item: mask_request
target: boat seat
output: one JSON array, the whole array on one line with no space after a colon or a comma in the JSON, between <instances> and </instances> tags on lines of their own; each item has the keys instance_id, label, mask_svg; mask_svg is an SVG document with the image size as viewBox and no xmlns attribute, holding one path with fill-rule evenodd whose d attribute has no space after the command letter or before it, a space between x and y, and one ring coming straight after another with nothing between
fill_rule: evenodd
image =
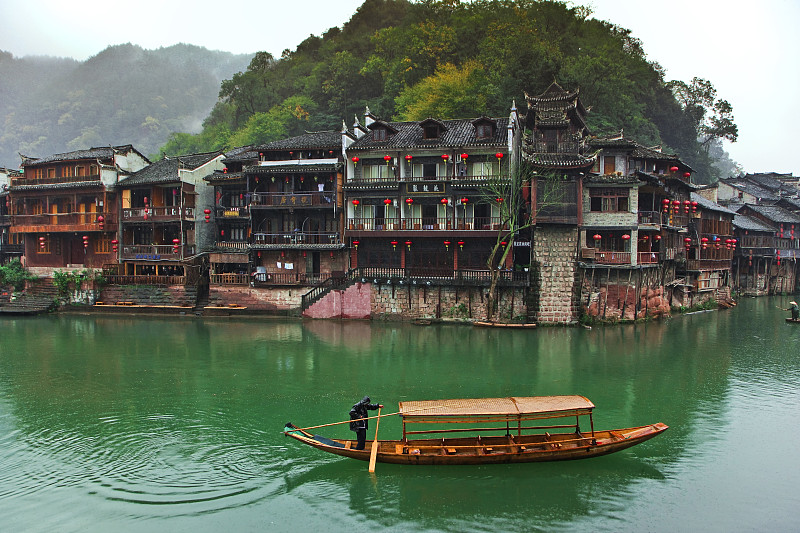
<instances>
[{"instance_id":1,"label":"boat seat","mask_svg":"<svg viewBox=\"0 0 800 533\"><path fill-rule=\"evenodd\" d=\"M404 453L407 453L403 445L395 445L395 453L398 455L400 455Z\"/></svg>"},{"instance_id":2,"label":"boat seat","mask_svg":"<svg viewBox=\"0 0 800 533\"><path fill-rule=\"evenodd\" d=\"M456 453L456 449L454 448L445 448L445 450L446 454L451 455L455 455Z\"/></svg>"},{"instance_id":3,"label":"boat seat","mask_svg":"<svg viewBox=\"0 0 800 533\"><path fill-rule=\"evenodd\" d=\"M346 441L345 445L345 449L350 449L352 444L352 441Z\"/></svg>"}]
</instances>

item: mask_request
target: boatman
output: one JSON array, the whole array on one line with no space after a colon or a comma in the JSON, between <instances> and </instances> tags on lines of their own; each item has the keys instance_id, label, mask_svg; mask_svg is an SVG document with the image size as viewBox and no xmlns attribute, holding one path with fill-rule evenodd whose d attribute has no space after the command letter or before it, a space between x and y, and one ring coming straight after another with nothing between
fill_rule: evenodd
<instances>
[{"instance_id":1,"label":"boatman","mask_svg":"<svg viewBox=\"0 0 800 533\"><path fill-rule=\"evenodd\" d=\"M791 316L792 320L799 320L800 318L800 309L798 306L797 302L793 301L789 301L790 307L784 310L792 311L791 312Z\"/></svg>"},{"instance_id":2,"label":"boatman","mask_svg":"<svg viewBox=\"0 0 800 533\"><path fill-rule=\"evenodd\" d=\"M366 432L368 428L367 411L374 410L384 407L380 404L370 404L370 400L369 396L365 396L362 400L354 405L350 411L350 429L356 432L357 438L357 444L356 449L361 450L365 449Z\"/></svg>"}]
</instances>

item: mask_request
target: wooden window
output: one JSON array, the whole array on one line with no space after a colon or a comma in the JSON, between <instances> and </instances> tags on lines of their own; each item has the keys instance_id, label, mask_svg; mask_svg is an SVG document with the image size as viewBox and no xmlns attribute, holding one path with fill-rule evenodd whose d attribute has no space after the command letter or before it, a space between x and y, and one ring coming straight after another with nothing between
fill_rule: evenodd
<instances>
[{"instance_id":1,"label":"wooden window","mask_svg":"<svg viewBox=\"0 0 800 533\"><path fill-rule=\"evenodd\" d=\"M99 238L93 240L93 249L95 253L107 253L111 252L110 239L108 235L103 235Z\"/></svg>"},{"instance_id":2,"label":"wooden window","mask_svg":"<svg viewBox=\"0 0 800 533\"><path fill-rule=\"evenodd\" d=\"M629 209L629 189L590 189L590 210L593 212L627 212Z\"/></svg>"},{"instance_id":3,"label":"wooden window","mask_svg":"<svg viewBox=\"0 0 800 533\"><path fill-rule=\"evenodd\" d=\"M41 179L43 176L43 169L41 168L35 168L33 171L33 177L36 179Z\"/></svg>"},{"instance_id":4,"label":"wooden window","mask_svg":"<svg viewBox=\"0 0 800 533\"><path fill-rule=\"evenodd\" d=\"M384 128L378 128L373 131L373 140L378 141L385 141L387 138L387 130Z\"/></svg>"},{"instance_id":5,"label":"wooden window","mask_svg":"<svg viewBox=\"0 0 800 533\"><path fill-rule=\"evenodd\" d=\"M50 178L55 178L56 176L56 170L53 166L53 168L48 168L47 171L47 177Z\"/></svg>"},{"instance_id":6,"label":"wooden window","mask_svg":"<svg viewBox=\"0 0 800 533\"><path fill-rule=\"evenodd\" d=\"M439 127L436 125L428 125L424 127L423 134L423 139L435 139L439 137Z\"/></svg>"},{"instance_id":7,"label":"wooden window","mask_svg":"<svg viewBox=\"0 0 800 533\"><path fill-rule=\"evenodd\" d=\"M36 215L40 215L43 214L43 204L41 200L34 200L31 205L32 213L32 214Z\"/></svg>"},{"instance_id":8,"label":"wooden window","mask_svg":"<svg viewBox=\"0 0 800 533\"><path fill-rule=\"evenodd\" d=\"M61 173L62 177L72 177L74 174L74 169L72 166L68 165L61 168Z\"/></svg>"},{"instance_id":9,"label":"wooden window","mask_svg":"<svg viewBox=\"0 0 800 533\"><path fill-rule=\"evenodd\" d=\"M476 129L476 137L479 139L487 139L492 137L494 133L493 128L491 124L479 124Z\"/></svg>"},{"instance_id":10,"label":"wooden window","mask_svg":"<svg viewBox=\"0 0 800 533\"><path fill-rule=\"evenodd\" d=\"M78 177L82 177L86 176L86 167L84 166L77 166L76 170L76 174Z\"/></svg>"},{"instance_id":11,"label":"wooden window","mask_svg":"<svg viewBox=\"0 0 800 533\"><path fill-rule=\"evenodd\" d=\"M613 174L616 172L616 156L606 156L603 158L604 162L604 167L603 171L604 175Z\"/></svg>"}]
</instances>

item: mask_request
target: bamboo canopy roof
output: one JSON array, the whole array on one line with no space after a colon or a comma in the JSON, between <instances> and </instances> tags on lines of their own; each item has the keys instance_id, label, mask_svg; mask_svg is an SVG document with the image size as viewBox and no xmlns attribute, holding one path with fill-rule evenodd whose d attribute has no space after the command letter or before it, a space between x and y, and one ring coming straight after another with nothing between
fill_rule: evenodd
<instances>
[{"instance_id":1,"label":"bamboo canopy roof","mask_svg":"<svg viewBox=\"0 0 800 533\"><path fill-rule=\"evenodd\" d=\"M399 410L404 419L408 421L432 421L449 417L507 417L512 418L523 417L527 415L542 415L563 416L582 414L590 414L595 405L585 397L576 395L556 396L521 397L433 400L399 402Z\"/></svg>"}]
</instances>

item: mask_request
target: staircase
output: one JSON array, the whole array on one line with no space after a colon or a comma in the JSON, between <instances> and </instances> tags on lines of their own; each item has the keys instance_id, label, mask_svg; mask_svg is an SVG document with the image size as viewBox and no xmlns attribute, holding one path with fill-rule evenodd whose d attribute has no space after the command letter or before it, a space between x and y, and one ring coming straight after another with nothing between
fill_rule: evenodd
<instances>
[{"instance_id":1,"label":"staircase","mask_svg":"<svg viewBox=\"0 0 800 533\"><path fill-rule=\"evenodd\" d=\"M52 282L52 280L47 279L37 282L28 284L24 291L16 296L13 300L4 298L0 303L0 313L9 314L35 314L47 312L58 307L59 296L57 287Z\"/></svg>"},{"instance_id":2,"label":"staircase","mask_svg":"<svg viewBox=\"0 0 800 533\"><path fill-rule=\"evenodd\" d=\"M331 277L318 284L307 293L302 296L302 301L300 311L301 314L322 298L333 290L342 290L354 284L356 280L351 276L346 275L338 277Z\"/></svg>"}]
</instances>

